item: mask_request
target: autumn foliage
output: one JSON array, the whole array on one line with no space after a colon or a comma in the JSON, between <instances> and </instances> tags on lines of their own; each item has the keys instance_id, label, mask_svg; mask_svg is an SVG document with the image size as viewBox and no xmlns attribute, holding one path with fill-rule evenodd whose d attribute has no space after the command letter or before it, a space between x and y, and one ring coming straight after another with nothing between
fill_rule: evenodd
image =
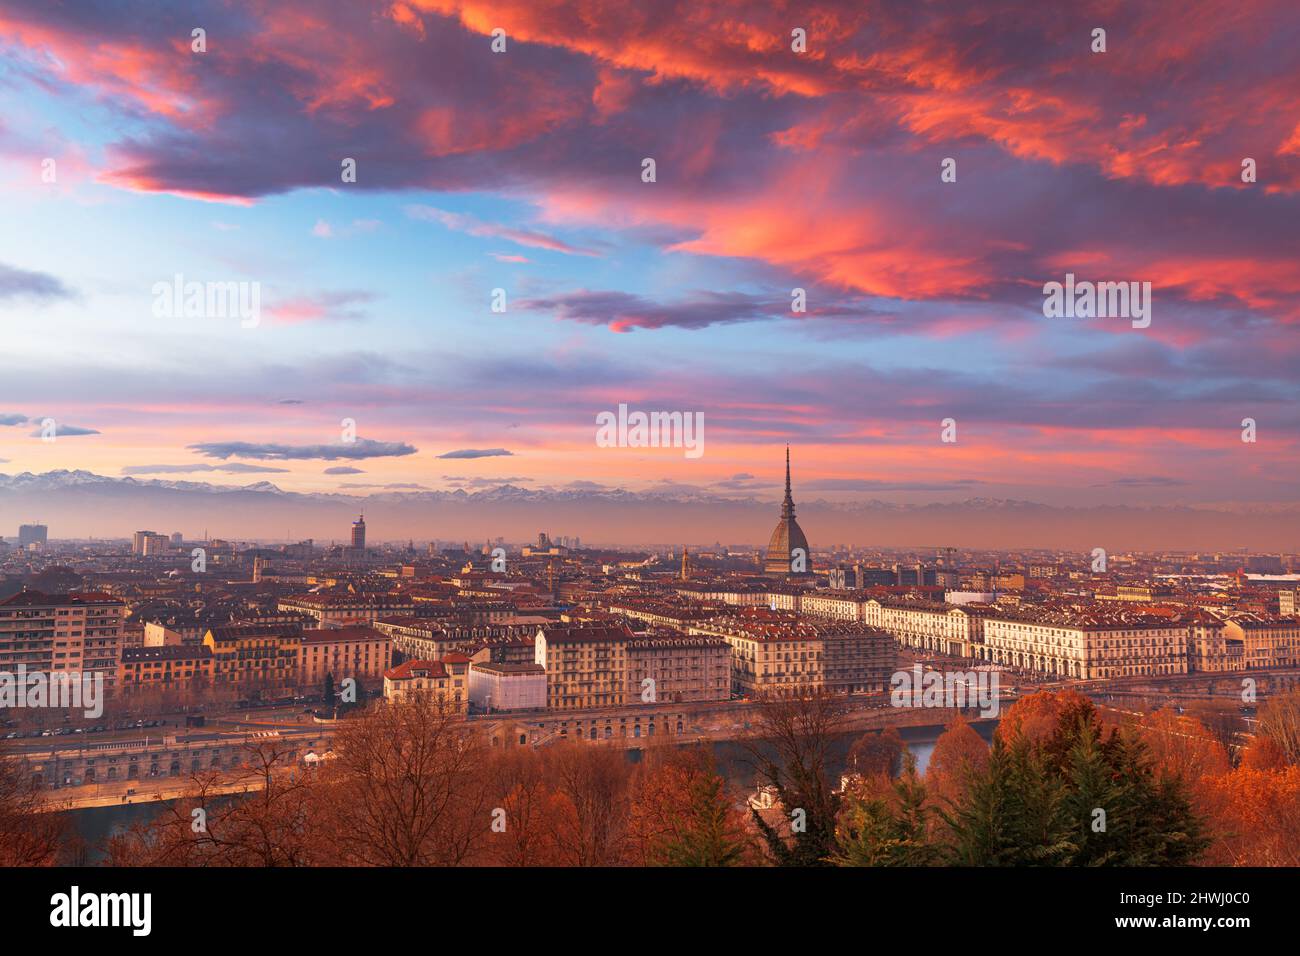
<instances>
[{"instance_id":1,"label":"autumn foliage","mask_svg":"<svg viewBox=\"0 0 1300 956\"><path fill-rule=\"evenodd\" d=\"M380 866L702 866L1169 865L1300 866L1300 693L1278 696L1262 707L1256 731L1248 734L1239 711L1220 705L1161 710L1136 718L1104 712L1081 693L1029 694L1006 711L991 741L958 716L937 740L923 775L896 730L868 731L849 746L842 703L825 695L766 700L752 748L753 768L776 802L770 811L751 810L718 771L707 748L660 746L634 764L621 749L570 740L541 747L490 747L472 724L425 698L378 706L348 722L335 739L335 758L316 770L301 768L286 744L276 740L250 741L239 776L195 775L188 797L162 805L156 818L110 837L101 848L109 865L211 867ZM0 865L43 866L76 861L65 815L50 811L20 760L0 761Z\"/></svg>"}]
</instances>

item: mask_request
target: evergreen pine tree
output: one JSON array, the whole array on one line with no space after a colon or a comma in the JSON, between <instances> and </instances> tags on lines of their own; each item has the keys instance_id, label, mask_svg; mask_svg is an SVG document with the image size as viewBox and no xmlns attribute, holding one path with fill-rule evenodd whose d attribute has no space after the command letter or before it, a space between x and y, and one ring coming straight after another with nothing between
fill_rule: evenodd
<instances>
[{"instance_id":1,"label":"evergreen pine tree","mask_svg":"<svg viewBox=\"0 0 1300 956\"><path fill-rule=\"evenodd\" d=\"M688 802L682 827L678 832L662 838L650 851L651 862L656 865L717 867L742 865L748 852L749 842L732 817L723 779L715 774L693 774L688 787Z\"/></svg>"},{"instance_id":2,"label":"evergreen pine tree","mask_svg":"<svg viewBox=\"0 0 1300 956\"><path fill-rule=\"evenodd\" d=\"M936 866L940 860L940 849L930 838L930 819L933 813L926 804L927 794L925 786L912 768L907 774L893 782L893 804L885 798L848 797L841 813L841 825L837 830L838 850L831 860L839 866Z\"/></svg>"}]
</instances>

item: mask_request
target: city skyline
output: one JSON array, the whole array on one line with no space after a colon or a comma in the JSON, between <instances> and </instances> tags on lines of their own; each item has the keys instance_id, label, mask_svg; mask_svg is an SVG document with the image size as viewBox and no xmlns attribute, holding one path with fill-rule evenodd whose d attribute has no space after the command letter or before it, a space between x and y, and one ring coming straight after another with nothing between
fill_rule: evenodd
<instances>
[{"instance_id":1,"label":"city skyline","mask_svg":"<svg viewBox=\"0 0 1300 956\"><path fill-rule=\"evenodd\" d=\"M37 513L57 536L105 535L110 517L147 528L150 507L188 534L228 521L227 535L250 538L279 500L308 537L337 521L315 494L397 526L426 508L422 494L518 487L538 499L534 509L485 494L440 537L515 534L560 524L596 541L564 498L588 499L592 526L617 522L617 541L673 539L700 522L690 496L717 509L712 538L761 542L781 493L780 448L797 448L801 516L814 543L842 525L862 543L997 543L1084 546L1088 529L1135 547L1293 548L1282 526L1300 505L1291 469L1300 448L1300 230L1299 63L1277 58L1300 24L1285 5L1208 3L1172 18L1165 3L1130 11L1085 5L1062 16L1015 6L975 14L957 5L815 4L800 13L749 10L742 30L725 3L656 16L616 3L591 4L588 18L450 0L323 4L294 1L121 16L114 6L10 3L0 15L0 185L12 227L0 234L0 382L0 509L7 535ZM1046 318L1041 289L1078 280L1151 282L1150 320ZM601 447L598 417L622 406L699 415L708 438L698 459L675 447ZM104 483L32 502L13 478L61 471L254 489L246 493L163 488L109 516L97 507ZM256 285L259 321L158 311L185 282ZM1006 528L988 518L986 501L1033 503L1006 507ZM1109 44L1094 53L1092 29L1105 22ZM791 28L806 30L806 50L792 49Z\"/></svg>"},{"instance_id":2,"label":"city skyline","mask_svg":"<svg viewBox=\"0 0 1300 956\"><path fill-rule=\"evenodd\" d=\"M1056 508L1023 501L982 499L924 505L899 505L878 500L845 504L818 497L799 506L815 542L853 547L1077 550L1085 553L1102 544L1113 551L1259 551L1282 553L1294 550L1290 508L1255 508L1240 512L1172 507L1137 509L1130 507ZM632 547L719 542L744 546L776 545L777 562L789 561L789 548L803 539L787 489L777 529L779 534L789 516L797 531L782 544L766 532L777 503L752 496L720 495L699 488L666 486L641 496L607 488L532 489L506 484L470 493L394 490L359 499L382 528L401 528L400 535L377 534L370 540L398 544L410 540L531 540L537 528L563 527L594 545ZM195 541L208 537L253 541L356 540L355 496L287 493L266 482L236 491L196 482L116 480L78 473L0 483L0 514L56 514L55 540L128 538L141 527L166 526Z\"/></svg>"}]
</instances>

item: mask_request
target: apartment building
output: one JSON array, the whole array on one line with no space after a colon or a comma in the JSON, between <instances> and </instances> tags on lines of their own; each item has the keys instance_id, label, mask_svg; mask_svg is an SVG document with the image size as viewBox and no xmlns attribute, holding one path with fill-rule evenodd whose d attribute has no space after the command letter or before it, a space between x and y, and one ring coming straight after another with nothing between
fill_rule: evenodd
<instances>
[{"instance_id":1,"label":"apartment building","mask_svg":"<svg viewBox=\"0 0 1300 956\"><path fill-rule=\"evenodd\" d=\"M1224 620L1220 617L1198 609L1188 621L1188 635L1189 671L1215 673L1245 670L1244 642L1239 638L1229 638Z\"/></svg>"},{"instance_id":2,"label":"apartment building","mask_svg":"<svg viewBox=\"0 0 1300 956\"><path fill-rule=\"evenodd\" d=\"M126 693L144 689L202 689L211 683L213 674L213 654L210 647L173 644L162 646L148 646L124 648L121 653L117 682L119 691Z\"/></svg>"},{"instance_id":3,"label":"apartment building","mask_svg":"<svg viewBox=\"0 0 1300 956\"><path fill-rule=\"evenodd\" d=\"M898 645L894 637L886 631L865 625L842 622L814 624L822 640L823 687L834 693L854 694L883 692L889 688L892 675L898 668Z\"/></svg>"},{"instance_id":4,"label":"apartment building","mask_svg":"<svg viewBox=\"0 0 1300 956\"><path fill-rule=\"evenodd\" d=\"M683 630L693 624L713 617L722 612L721 607L712 607L693 603L656 601L625 597L608 600L607 606L610 613L627 617L653 625Z\"/></svg>"},{"instance_id":5,"label":"apartment building","mask_svg":"<svg viewBox=\"0 0 1300 956\"><path fill-rule=\"evenodd\" d=\"M737 614L718 618L691 628L694 632L721 636L732 648L731 673L733 692L746 696L760 695L774 691L803 693L818 690L823 686L823 643L815 626L799 620L798 616L788 611L773 611L767 608L747 608Z\"/></svg>"},{"instance_id":6,"label":"apartment building","mask_svg":"<svg viewBox=\"0 0 1300 956\"><path fill-rule=\"evenodd\" d=\"M184 630L170 627L160 622L146 622L144 625L141 643L144 647L178 646L187 643ZM205 629L197 634L197 641L201 641Z\"/></svg>"},{"instance_id":7,"label":"apartment building","mask_svg":"<svg viewBox=\"0 0 1300 956\"><path fill-rule=\"evenodd\" d=\"M1258 614L1237 614L1225 619L1224 628L1227 641L1240 641L1245 669L1289 667L1300 665L1300 619Z\"/></svg>"},{"instance_id":8,"label":"apartment building","mask_svg":"<svg viewBox=\"0 0 1300 956\"><path fill-rule=\"evenodd\" d=\"M801 602L801 611L808 616L859 623L864 622L863 614L865 598L862 592L846 589L827 589L813 592L804 595Z\"/></svg>"},{"instance_id":9,"label":"apartment building","mask_svg":"<svg viewBox=\"0 0 1300 956\"><path fill-rule=\"evenodd\" d=\"M893 636L883 630L858 623L835 620L815 620L786 611L763 608L745 608L736 614L699 625L698 631L723 637L732 647L732 690L746 696L760 695L774 691L801 692L823 689L837 693L868 693L884 691L897 664L897 647Z\"/></svg>"},{"instance_id":10,"label":"apartment building","mask_svg":"<svg viewBox=\"0 0 1300 956\"><path fill-rule=\"evenodd\" d=\"M724 604L734 606L771 606L768 592L769 584L754 582L710 583L685 583L675 586L676 593L689 600Z\"/></svg>"},{"instance_id":11,"label":"apartment building","mask_svg":"<svg viewBox=\"0 0 1300 956\"><path fill-rule=\"evenodd\" d=\"M626 645L628 683L624 699L629 703L678 703L682 702L728 700L731 692L731 646L724 638L707 635L690 635L668 628L660 628L632 638Z\"/></svg>"},{"instance_id":12,"label":"apartment building","mask_svg":"<svg viewBox=\"0 0 1300 956\"><path fill-rule=\"evenodd\" d=\"M291 596L281 599L278 603L279 610L310 615L322 627L370 624L383 618L404 615L414 615L416 604L410 597L394 595L321 593Z\"/></svg>"},{"instance_id":13,"label":"apartment building","mask_svg":"<svg viewBox=\"0 0 1300 956\"><path fill-rule=\"evenodd\" d=\"M332 675L336 682L349 678L361 680L373 679L378 681L391 666L392 639L375 628L357 625L338 628L303 630L301 639L298 679L301 686L313 686L323 683L327 674Z\"/></svg>"},{"instance_id":14,"label":"apartment building","mask_svg":"<svg viewBox=\"0 0 1300 956\"><path fill-rule=\"evenodd\" d=\"M976 647L984 642L985 620L996 611L992 606L970 603L961 605L918 599L873 599L863 603L862 621L867 625L890 632L903 646L957 656L978 657Z\"/></svg>"},{"instance_id":15,"label":"apartment building","mask_svg":"<svg viewBox=\"0 0 1300 956\"><path fill-rule=\"evenodd\" d=\"M495 622L470 622L462 618L434 620L408 616L383 619L374 623L375 629L391 638L394 655L399 654L405 659L440 660L448 653L459 652L478 659L483 650L487 650L486 659L503 663L532 663L534 658L534 639L537 628L545 620L536 617L516 616Z\"/></svg>"},{"instance_id":16,"label":"apartment building","mask_svg":"<svg viewBox=\"0 0 1300 956\"><path fill-rule=\"evenodd\" d=\"M770 587L766 593L766 605L770 609L797 613L801 611L802 603L806 589L791 585Z\"/></svg>"},{"instance_id":17,"label":"apartment building","mask_svg":"<svg viewBox=\"0 0 1300 956\"><path fill-rule=\"evenodd\" d=\"M984 642L976 656L993 663L1069 678L1091 679L1188 673L1188 624L1165 617L1120 610L1118 604L1112 609L1029 610L1019 614L990 617L984 624Z\"/></svg>"},{"instance_id":18,"label":"apartment building","mask_svg":"<svg viewBox=\"0 0 1300 956\"><path fill-rule=\"evenodd\" d=\"M416 660L408 661L386 671L383 676L385 700L399 702L410 695L423 694L429 695L454 711L463 714L467 713L469 702L469 659L465 655L452 652L439 661Z\"/></svg>"},{"instance_id":19,"label":"apartment building","mask_svg":"<svg viewBox=\"0 0 1300 956\"><path fill-rule=\"evenodd\" d=\"M90 592L48 595L37 591L21 591L0 603L0 671L15 672L21 663L28 671L98 673L102 675L105 688L110 690L115 686L118 670L121 639L126 612L125 602L104 593Z\"/></svg>"},{"instance_id":20,"label":"apartment building","mask_svg":"<svg viewBox=\"0 0 1300 956\"><path fill-rule=\"evenodd\" d=\"M612 625L560 625L539 627L535 639L535 662L545 668L547 680L547 707L551 709L578 709L619 706L627 702L627 645L634 635L624 624Z\"/></svg>"},{"instance_id":21,"label":"apartment building","mask_svg":"<svg viewBox=\"0 0 1300 956\"><path fill-rule=\"evenodd\" d=\"M1289 590L1284 589L1278 592L1279 612L1282 616L1292 616L1300 614L1300 602L1297 601L1297 591L1293 589Z\"/></svg>"},{"instance_id":22,"label":"apartment building","mask_svg":"<svg viewBox=\"0 0 1300 956\"><path fill-rule=\"evenodd\" d=\"M201 645L208 629L234 624L296 624L302 627L312 626L316 621L313 617L299 613L226 606L173 609L153 613L144 623L142 645L147 646L165 646L175 644Z\"/></svg>"},{"instance_id":23,"label":"apartment building","mask_svg":"<svg viewBox=\"0 0 1300 956\"><path fill-rule=\"evenodd\" d=\"M296 625L230 625L209 629L203 642L213 653L213 683L220 685L233 685L264 688L286 688L296 686L301 655L302 629Z\"/></svg>"},{"instance_id":24,"label":"apartment building","mask_svg":"<svg viewBox=\"0 0 1300 956\"><path fill-rule=\"evenodd\" d=\"M453 633L443 620L404 616L395 616L377 620L373 626L391 639L393 651L410 660L440 660L444 654L453 651L465 651L472 642L471 638Z\"/></svg>"}]
</instances>

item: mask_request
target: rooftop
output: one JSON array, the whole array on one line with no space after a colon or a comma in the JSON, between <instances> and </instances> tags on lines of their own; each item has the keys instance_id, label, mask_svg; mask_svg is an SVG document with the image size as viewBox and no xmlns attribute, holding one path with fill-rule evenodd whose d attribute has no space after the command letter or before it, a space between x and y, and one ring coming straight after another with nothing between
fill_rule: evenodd
<instances>
[{"instance_id":1,"label":"rooftop","mask_svg":"<svg viewBox=\"0 0 1300 956\"><path fill-rule=\"evenodd\" d=\"M167 646L131 647L121 649L121 660L123 664L148 661L199 659L209 659L213 656L211 648L203 645L169 645Z\"/></svg>"},{"instance_id":2,"label":"rooftop","mask_svg":"<svg viewBox=\"0 0 1300 956\"><path fill-rule=\"evenodd\" d=\"M633 633L624 625L602 625L591 626L575 625L544 626L539 629L539 633L550 643L605 643L626 641L632 639Z\"/></svg>"},{"instance_id":3,"label":"rooftop","mask_svg":"<svg viewBox=\"0 0 1300 956\"><path fill-rule=\"evenodd\" d=\"M83 606L109 604L119 605L123 604L122 600L102 592L73 592L65 594L48 594L38 591L24 590L1 602L0 606L11 607Z\"/></svg>"},{"instance_id":4,"label":"rooftop","mask_svg":"<svg viewBox=\"0 0 1300 956\"><path fill-rule=\"evenodd\" d=\"M385 641L389 639L386 635L370 627L364 626L346 626L348 627L317 629L306 629L302 631L302 640L304 644L325 643L333 643L343 641Z\"/></svg>"},{"instance_id":5,"label":"rooftop","mask_svg":"<svg viewBox=\"0 0 1300 956\"><path fill-rule=\"evenodd\" d=\"M542 665L534 663L499 663L482 662L472 664L472 670L508 676L529 675L545 675L545 669Z\"/></svg>"},{"instance_id":6,"label":"rooftop","mask_svg":"<svg viewBox=\"0 0 1300 956\"><path fill-rule=\"evenodd\" d=\"M386 671L384 675L385 679L394 681L407 680L418 678L444 678L448 676L445 666L441 661L411 660L403 663Z\"/></svg>"}]
</instances>

